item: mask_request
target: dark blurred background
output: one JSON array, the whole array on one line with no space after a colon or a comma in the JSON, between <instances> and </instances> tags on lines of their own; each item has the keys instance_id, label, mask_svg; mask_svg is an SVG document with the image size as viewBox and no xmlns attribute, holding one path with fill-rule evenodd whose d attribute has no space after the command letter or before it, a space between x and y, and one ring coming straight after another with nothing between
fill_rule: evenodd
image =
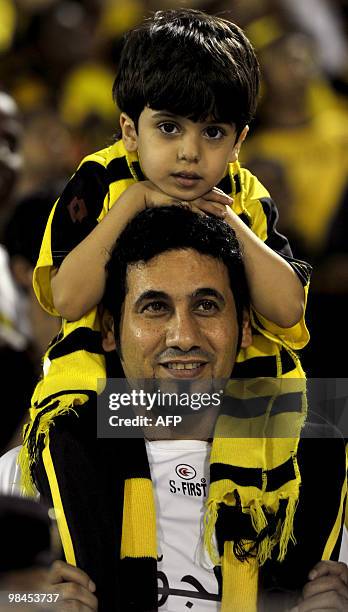
<instances>
[{"instance_id":1,"label":"dark blurred background","mask_svg":"<svg viewBox=\"0 0 348 612\"><path fill-rule=\"evenodd\" d=\"M348 0L245 0L176 2L145 0L0 0L0 357L7 366L2 369L5 391L4 401L8 412L11 405L13 421L0 441L0 449L9 444L10 430L24 415L45 347L58 330L60 321L45 315L37 305L31 287L31 277L45 223L51 207L63 186L83 156L111 144L118 126L118 111L113 104L111 92L124 32L154 10L182 6L201 9L214 14L220 14L243 27L258 52L263 75L262 93L258 112L240 160L253 171L271 192L280 210L279 228L290 238L295 257L307 259L314 267L312 286L307 318L312 337L310 347L304 351L303 361L309 377L346 377L344 350L348 343L345 320L348 303L348 207L348 113L347 106L348 84ZM18 382L16 403L13 388L8 389L9 375L14 372Z\"/></svg>"}]
</instances>

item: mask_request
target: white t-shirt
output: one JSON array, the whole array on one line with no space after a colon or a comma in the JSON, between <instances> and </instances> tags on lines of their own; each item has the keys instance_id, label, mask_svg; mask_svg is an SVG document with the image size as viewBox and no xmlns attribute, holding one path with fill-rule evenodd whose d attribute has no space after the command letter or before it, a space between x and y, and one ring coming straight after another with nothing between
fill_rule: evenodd
<instances>
[{"instance_id":1,"label":"white t-shirt","mask_svg":"<svg viewBox=\"0 0 348 612\"><path fill-rule=\"evenodd\" d=\"M210 446L207 442L182 440L184 441L158 441L146 443L147 451L155 494L158 547L158 568L159 610L165 612L185 612L192 608L201 612L215 612L220 610L220 599L218 595L218 584L213 564L204 549L203 542L203 521L209 484L209 470Z\"/></svg>"}]
</instances>

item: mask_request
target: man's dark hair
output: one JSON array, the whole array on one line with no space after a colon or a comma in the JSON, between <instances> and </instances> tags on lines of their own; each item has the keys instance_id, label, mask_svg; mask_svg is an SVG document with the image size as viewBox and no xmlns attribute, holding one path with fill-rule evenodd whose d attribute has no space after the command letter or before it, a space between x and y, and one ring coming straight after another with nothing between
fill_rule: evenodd
<instances>
[{"instance_id":1,"label":"man's dark hair","mask_svg":"<svg viewBox=\"0 0 348 612\"><path fill-rule=\"evenodd\" d=\"M111 313L114 319L115 335L119 348L120 344L120 327L121 313L127 290L127 284L126 279L128 266L137 263L145 263L164 252L180 249L193 249L203 255L207 255L217 259L225 264L229 275L230 285L234 298L236 309L239 334L239 347L242 329L243 310L249 307L250 300L243 260L239 244L232 229L229 225L216 217L198 214L183 206L173 205L146 209L134 217L126 227L118 239L107 267L108 274L107 278L103 304Z\"/></svg>"},{"instance_id":2,"label":"man's dark hair","mask_svg":"<svg viewBox=\"0 0 348 612\"><path fill-rule=\"evenodd\" d=\"M251 43L238 26L224 19L206 14L198 10L181 8L177 10L159 11L126 34L117 74L113 88L113 96L120 109L131 117L137 128L139 116L146 106L158 110L165 110L198 121L203 121L210 117L215 121L236 124L237 136L253 116L256 109L260 78L258 62Z\"/></svg>"}]
</instances>

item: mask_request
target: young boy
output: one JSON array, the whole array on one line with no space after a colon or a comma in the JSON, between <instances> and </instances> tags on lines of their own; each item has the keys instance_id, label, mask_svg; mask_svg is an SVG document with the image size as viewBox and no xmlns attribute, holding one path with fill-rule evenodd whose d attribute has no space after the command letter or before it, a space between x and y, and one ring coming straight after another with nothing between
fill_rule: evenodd
<instances>
[{"instance_id":1,"label":"young boy","mask_svg":"<svg viewBox=\"0 0 348 612\"><path fill-rule=\"evenodd\" d=\"M253 344L239 352L234 377L274 376L295 377L304 375L295 351L307 344L308 336L303 317L310 267L293 259L287 240L276 231L277 211L266 190L250 173L238 165L238 154L255 111L259 85L259 72L256 57L248 40L236 25L189 8L158 12L127 35L113 90L115 99L121 111L120 123L123 138L110 147L85 158L53 209L46 230L34 278L37 297L47 311L63 317L62 331L44 356L44 376L35 390L31 412L32 422L27 429L21 461L25 485L30 488L30 470L35 479L35 465L42 449L42 433L48 445L48 429L57 416L86 401L89 395L97 391L97 380L105 377L105 364L101 346L100 325L97 306L103 295L106 275L105 268L116 240L131 218L143 208L181 202L195 210L223 218L234 230L243 247L247 275L252 302Z\"/></svg>"}]
</instances>

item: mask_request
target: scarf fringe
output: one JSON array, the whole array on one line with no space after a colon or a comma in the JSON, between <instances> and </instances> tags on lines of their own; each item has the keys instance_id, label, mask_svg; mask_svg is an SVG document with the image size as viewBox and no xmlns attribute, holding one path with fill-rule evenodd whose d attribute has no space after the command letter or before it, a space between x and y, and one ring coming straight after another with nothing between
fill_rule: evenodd
<instances>
[{"instance_id":1,"label":"scarf fringe","mask_svg":"<svg viewBox=\"0 0 348 612\"><path fill-rule=\"evenodd\" d=\"M23 427L23 444L19 454L18 461L21 471L21 489L23 494L32 497L37 495L37 489L35 485L35 479L33 476L33 469L39 458L40 448L46 445L50 428L55 425L54 421L56 417L61 416L71 411L78 416L73 406L85 403L88 399L88 394L74 394L73 399L71 394L62 395L58 398L51 399L48 403L41 407L32 407L30 410L31 422Z\"/></svg>"},{"instance_id":2,"label":"scarf fringe","mask_svg":"<svg viewBox=\"0 0 348 612\"><path fill-rule=\"evenodd\" d=\"M288 497L286 501L285 517L282 523L280 516L277 519L277 514L273 514L273 519L267 516L260 499L253 500L249 507L241 509L241 511L250 515L252 525L255 531L255 538L253 541L247 540L242 540L238 543L238 547L244 560L248 560L252 557L256 558L258 566L261 567L267 560L272 558L272 554L275 548L279 545L278 561L283 561L286 555L289 542L296 544L296 539L294 535L294 518L299 499L297 495ZM205 528L204 531L204 545L214 565L221 565L221 558L216 546L214 536L220 503L215 500L210 500L204 519Z\"/></svg>"},{"instance_id":3,"label":"scarf fringe","mask_svg":"<svg viewBox=\"0 0 348 612\"><path fill-rule=\"evenodd\" d=\"M220 503L215 500L210 500L204 518L204 545L214 565L221 565L221 560L215 541L215 528L218 516L218 512Z\"/></svg>"},{"instance_id":4,"label":"scarf fringe","mask_svg":"<svg viewBox=\"0 0 348 612\"><path fill-rule=\"evenodd\" d=\"M289 541L293 544L296 544L296 539L294 535L294 518L296 510L299 500L298 496L294 497L290 497L288 500L286 510L285 519L281 529L280 537L279 542L279 553L277 557L278 561L283 561L285 558Z\"/></svg>"}]
</instances>

